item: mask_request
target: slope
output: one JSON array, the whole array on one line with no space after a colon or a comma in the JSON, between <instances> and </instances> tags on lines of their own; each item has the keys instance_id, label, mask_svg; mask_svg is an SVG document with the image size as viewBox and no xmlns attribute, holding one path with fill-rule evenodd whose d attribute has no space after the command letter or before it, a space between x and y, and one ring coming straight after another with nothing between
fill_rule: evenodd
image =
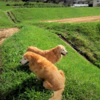
<instances>
[{"instance_id":1,"label":"slope","mask_svg":"<svg viewBox=\"0 0 100 100\"><path fill-rule=\"evenodd\" d=\"M1 51L2 55L1 54L2 61L3 71L0 77L1 78L0 87L0 94L1 99L6 100L4 99L11 100L11 99L18 100L25 100L29 99L28 100L34 99L32 100L48 100L49 96L50 98L51 91L44 89L41 82L39 81L37 81L36 77L33 73L28 70L28 66L23 66L19 64L20 59L21 59L23 54L25 53L28 46L35 46L39 48L44 50L52 48L60 44L64 45L65 46L67 51L68 51L68 55L67 56L62 58L61 61L56 64L59 70L60 69L64 71L66 78L66 85L65 90L63 94L63 100L69 99L76 100L99 100L100 98L100 84L99 86L100 80L100 70L95 66L90 63L73 50L70 46L65 44L62 40L59 39L59 37L52 33L44 29L43 29L33 26L27 25L29 26L24 26L19 32L15 34L11 37L6 40L1 47Z\"/></svg>"}]
</instances>

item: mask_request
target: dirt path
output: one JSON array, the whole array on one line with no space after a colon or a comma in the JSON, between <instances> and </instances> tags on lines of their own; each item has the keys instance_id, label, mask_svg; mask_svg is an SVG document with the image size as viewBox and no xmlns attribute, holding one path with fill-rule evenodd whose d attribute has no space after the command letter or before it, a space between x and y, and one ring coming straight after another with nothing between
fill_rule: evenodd
<instances>
[{"instance_id":1,"label":"dirt path","mask_svg":"<svg viewBox=\"0 0 100 100\"><path fill-rule=\"evenodd\" d=\"M54 20L48 20L44 22L52 22L65 23L74 23L87 22L91 22L100 21L100 16L88 16L90 17L85 17L71 18L64 19Z\"/></svg>"},{"instance_id":2,"label":"dirt path","mask_svg":"<svg viewBox=\"0 0 100 100\"><path fill-rule=\"evenodd\" d=\"M0 29L0 46L6 38L13 35L15 33L19 31L19 29L17 28L10 28L6 29Z\"/></svg>"}]
</instances>

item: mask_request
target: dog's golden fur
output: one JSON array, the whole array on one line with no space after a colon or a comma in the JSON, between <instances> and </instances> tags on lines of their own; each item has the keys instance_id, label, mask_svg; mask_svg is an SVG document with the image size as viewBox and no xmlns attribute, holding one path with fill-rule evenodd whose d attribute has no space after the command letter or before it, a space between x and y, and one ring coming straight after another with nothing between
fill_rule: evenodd
<instances>
[{"instance_id":1,"label":"dog's golden fur","mask_svg":"<svg viewBox=\"0 0 100 100\"><path fill-rule=\"evenodd\" d=\"M64 92L65 82L65 77L62 70L58 70L56 66L54 65L49 61L45 58L40 55L37 54L32 52L26 52L23 57L24 58L28 59L29 63L29 69L39 78L45 80L43 81L43 85L46 89L53 90L54 92L54 93L53 97L48 100L61 100L62 94L63 90Z\"/></svg>"},{"instance_id":2,"label":"dog's golden fur","mask_svg":"<svg viewBox=\"0 0 100 100\"><path fill-rule=\"evenodd\" d=\"M38 54L44 57L54 64L55 63L59 61L62 57L62 53L61 55L62 50L65 50L64 53L65 56L67 52L65 49L65 47L61 45L58 45L58 46L49 50L41 50L36 47L33 47L31 46L27 48L27 51L30 51Z\"/></svg>"}]
</instances>

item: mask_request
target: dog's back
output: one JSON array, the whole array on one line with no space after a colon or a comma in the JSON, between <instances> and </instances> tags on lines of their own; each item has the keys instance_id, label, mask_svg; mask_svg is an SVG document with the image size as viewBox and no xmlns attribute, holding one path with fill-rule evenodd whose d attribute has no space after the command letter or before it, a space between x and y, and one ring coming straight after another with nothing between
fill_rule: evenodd
<instances>
[{"instance_id":1,"label":"dog's back","mask_svg":"<svg viewBox=\"0 0 100 100\"><path fill-rule=\"evenodd\" d=\"M58 53L57 48L56 46L55 48L53 48L49 50L44 50L44 55L43 56L48 59L48 60L54 64L55 63L59 61L62 57L60 53Z\"/></svg>"},{"instance_id":2,"label":"dog's back","mask_svg":"<svg viewBox=\"0 0 100 100\"><path fill-rule=\"evenodd\" d=\"M31 46L27 48L27 52L31 51L32 52L36 53L44 57L52 63L54 64L54 63L58 62L61 58L61 54L58 54L56 48L55 48L48 50L41 50L36 47L33 47Z\"/></svg>"}]
</instances>

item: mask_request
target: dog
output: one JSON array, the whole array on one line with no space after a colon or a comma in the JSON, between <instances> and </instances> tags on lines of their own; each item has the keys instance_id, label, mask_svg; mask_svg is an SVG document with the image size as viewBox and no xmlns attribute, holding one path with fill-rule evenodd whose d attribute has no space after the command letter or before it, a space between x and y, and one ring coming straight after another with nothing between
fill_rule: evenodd
<instances>
[{"instance_id":1,"label":"dog","mask_svg":"<svg viewBox=\"0 0 100 100\"><path fill-rule=\"evenodd\" d=\"M29 63L29 68L39 79L43 79L44 80L43 82L43 86L47 89L52 90L54 91L54 95L48 100L61 100L62 96L62 92L64 91L65 85L65 76L62 70L58 70L56 66L54 65L44 57L38 54L31 52L26 52L23 56L22 60L19 62L24 65L28 63Z\"/></svg>"},{"instance_id":2,"label":"dog","mask_svg":"<svg viewBox=\"0 0 100 100\"><path fill-rule=\"evenodd\" d=\"M37 48L38 47L33 47L31 46L27 48L27 51L30 51L38 54L44 57L54 64L55 63L59 61L62 57L62 55L65 56L67 56L65 55L69 52L66 51L64 46L60 45L58 45L58 46L49 50L44 50L44 51Z\"/></svg>"}]
</instances>

